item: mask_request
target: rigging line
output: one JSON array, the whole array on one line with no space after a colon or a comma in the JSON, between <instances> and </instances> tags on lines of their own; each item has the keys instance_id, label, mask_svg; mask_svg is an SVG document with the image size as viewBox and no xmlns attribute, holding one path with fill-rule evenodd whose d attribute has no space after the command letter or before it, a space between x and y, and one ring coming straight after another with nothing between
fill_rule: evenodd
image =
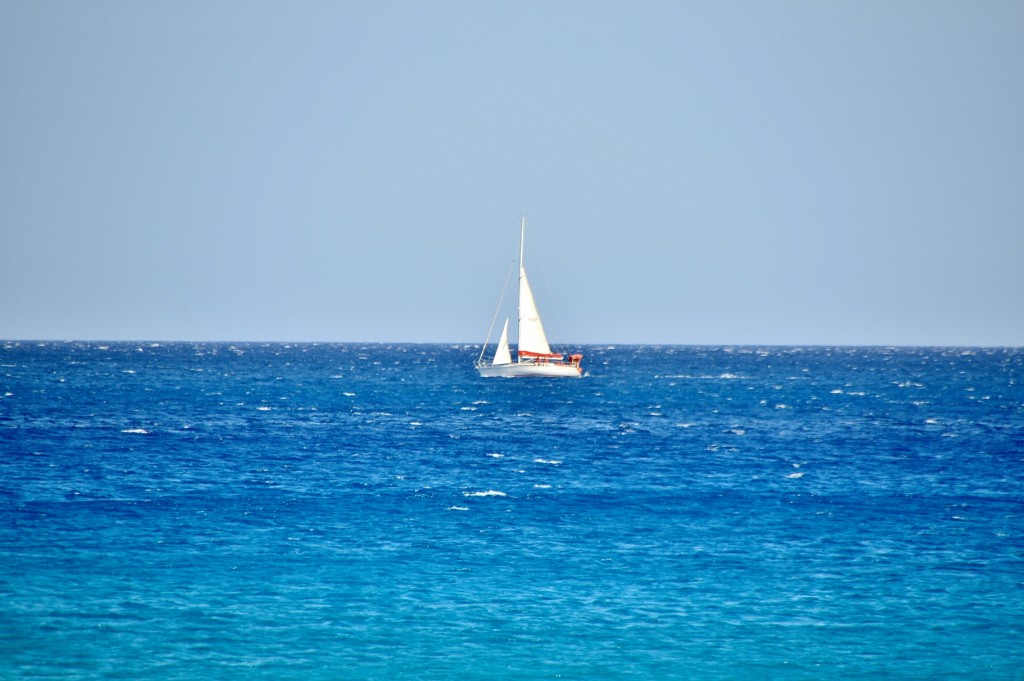
<instances>
[{"instance_id":1,"label":"rigging line","mask_svg":"<svg viewBox=\"0 0 1024 681\"><path fill-rule=\"evenodd\" d=\"M500 311L504 296L517 259L513 258L508 271L494 315L490 324L486 339L482 347L480 355L477 364L483 363L483 358L496 320Z\"/></svg>"}]
</instances>

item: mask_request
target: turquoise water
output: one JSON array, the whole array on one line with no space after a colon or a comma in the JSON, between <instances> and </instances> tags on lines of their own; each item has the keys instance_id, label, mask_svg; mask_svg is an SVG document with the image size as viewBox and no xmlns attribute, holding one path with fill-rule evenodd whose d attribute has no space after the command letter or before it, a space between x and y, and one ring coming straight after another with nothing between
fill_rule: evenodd
<instances>
[{"instance_id":1,"label":"turquoise water","mask_svg":"<svg viewBox=\"0 0 1024 681\"><path fill-rule=\"evenodd\" d=\"M1024 351L1016 349L589 347L582 381L479 379L471 367L479 347L427 345L60 343L6 342L0 356L0 679L58 679L523 679L1022 679L1024 665Z\"/></svg>"}]
</instances>

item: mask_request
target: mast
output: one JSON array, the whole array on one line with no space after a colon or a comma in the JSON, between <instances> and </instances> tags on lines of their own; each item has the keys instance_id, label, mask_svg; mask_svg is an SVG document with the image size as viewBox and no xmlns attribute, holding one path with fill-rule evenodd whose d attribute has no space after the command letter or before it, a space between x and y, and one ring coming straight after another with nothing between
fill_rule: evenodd
<instances>
[{"instance_id":1,"label":"mast","mask_svg":"<svg viewBox=\"0 0 1024 681\"><path fill-rule=\"evenodd\" d=\"M518 334L517 351L523 349L524 328L523 311L523 283L525 276L525 270L523 261L524 253L525 231L525 216L521 216L521 231L519 261L518 293L517 312L517 328Z\"/></svg>"},{"instance_id":2,"label":"mast","mask_svg":"<svg viewBox=\"0 0 1024 681\"><path fill-rule=\"evenodd\" d=\"M520 252L519 260L520 268L520 279L524 276L525 272L523 261L524 250L525 232L525 217L521 217L521 229Z\"/></svg>"},{"instance_id":3,"label":"mast","mask_svg":"<svg viewBox=\"0 0 1024 681\"><path fill-rule=\"evenodd\" d=\"M524 294L523 288L526 275L523 261L524 255L525 229L525 216L521 216L521 231L519 261L518 296L517 319L518 340L517 347L517 352L523 349L525 337L523 312L524 302L523 298ZM527 290L529 285L527 281Z\"/></svg>"}]
</instances>

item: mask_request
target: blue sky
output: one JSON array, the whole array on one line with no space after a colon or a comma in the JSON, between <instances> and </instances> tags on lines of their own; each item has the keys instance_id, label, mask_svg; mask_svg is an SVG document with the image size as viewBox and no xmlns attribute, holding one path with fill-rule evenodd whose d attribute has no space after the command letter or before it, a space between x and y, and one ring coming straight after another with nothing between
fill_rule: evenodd
<instances>
[{"instance_id":1,"label":"blue sky","mask_svg":"<svg viewBox=\"0 0 1024 681\"><path fill-rule=\"evenodd\" d=\"M589 343L975 345L1024 345L1024 4L1017 2L322 2L0 2L0 338L482 342L518 238L519 215L528 217L528 268L552 340Z\"/></svg>"}]
</instances>

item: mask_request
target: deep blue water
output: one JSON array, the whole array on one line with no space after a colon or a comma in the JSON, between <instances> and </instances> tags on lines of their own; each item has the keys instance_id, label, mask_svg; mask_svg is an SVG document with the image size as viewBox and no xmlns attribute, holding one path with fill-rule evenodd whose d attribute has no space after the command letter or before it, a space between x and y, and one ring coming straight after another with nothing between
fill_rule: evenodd
<instances>
[{"instance_id":1,"label":"deep blue water","mask_svg":"<svg viewBox=\"0 0 1024 681\"><path fill-rule=\"evenodd\" d=\"M430 345L57 343L6 342L0 356L0 679L828 679L1024 679L1024 349L589 347L584 380L479 379L472 368L478 347Z\"/></svg>"}]
</instances>

